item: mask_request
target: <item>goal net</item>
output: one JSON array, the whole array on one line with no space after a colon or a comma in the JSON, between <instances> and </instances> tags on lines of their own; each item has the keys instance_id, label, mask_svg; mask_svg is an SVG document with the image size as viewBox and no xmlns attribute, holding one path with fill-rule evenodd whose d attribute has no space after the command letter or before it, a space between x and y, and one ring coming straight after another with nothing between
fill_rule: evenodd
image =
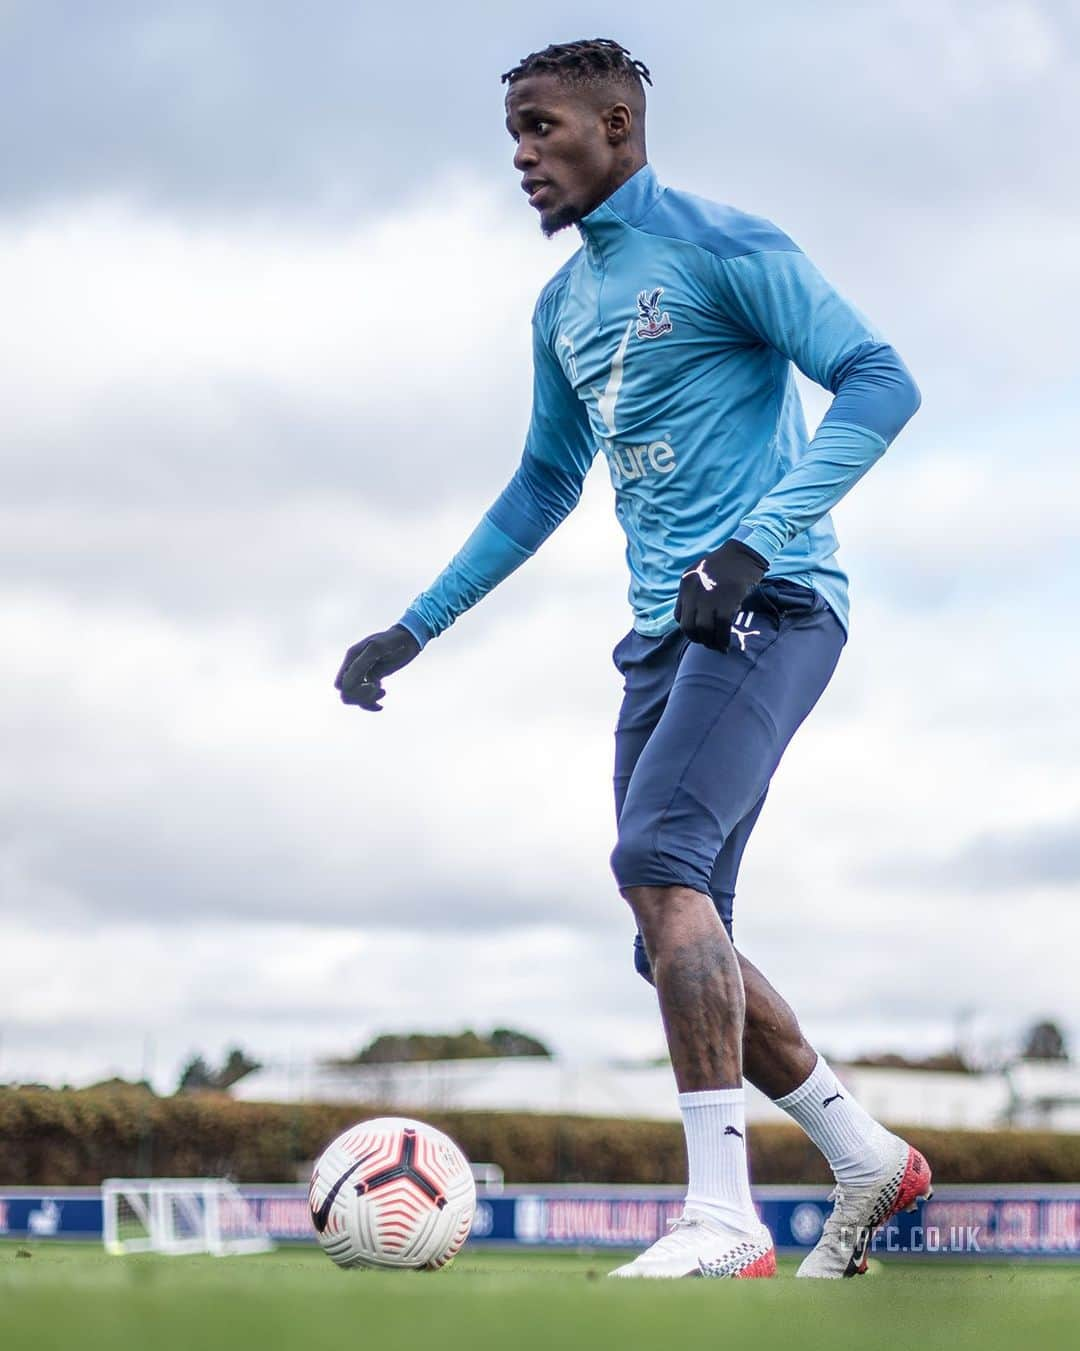
<instances>
[{"instance_id":1,"label":"goal net","mask_svg":"<svg viewBox=\"0 0 1080 1351\"><path fill-rule=\"evenodd\" d=\"M231 1182L223 1179L108 1179L102 1184L103 1236L106 1251L115 1255L143 1252L157 1252L169 1255L207 1253L220 1256L271 1251L273 1243L252 1207Z\"/></svg>"}]
</instances>

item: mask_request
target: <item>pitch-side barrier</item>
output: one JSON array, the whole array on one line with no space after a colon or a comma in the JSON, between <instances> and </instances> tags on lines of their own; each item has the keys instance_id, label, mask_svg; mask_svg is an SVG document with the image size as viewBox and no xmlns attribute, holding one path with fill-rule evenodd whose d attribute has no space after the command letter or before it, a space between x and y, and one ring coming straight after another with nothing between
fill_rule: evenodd
<instances>
[{"instance_id":1,"label":"pitch-side barrier","mask_svg":"<svg viewBox=\"0 0 1080 1351\"><path fill-rule=\"evenodd\" d=\"M1018 1258L1067 1259L1080 1257L1080 1186L942 1186L916 1213L900 1215L876 1237L871 1252L939 1259ZM592 1185L513 1187L487 1194L481 1187L471 1245L529 1248L637 1248L652 1242L681 1211L681 1189L665 1187L606 1187ZM0 1188L0 1238L103 1240L103 1208L100 1188ZM759 1210L781 1253L800 1254L814 1246L830 1208L826 1189L818 1187L761 1187L754 1190ZM314 1242L305 1185L240 1186L239 1190L272 1239L282 1242Z\"/></svg>"}]
</instances>

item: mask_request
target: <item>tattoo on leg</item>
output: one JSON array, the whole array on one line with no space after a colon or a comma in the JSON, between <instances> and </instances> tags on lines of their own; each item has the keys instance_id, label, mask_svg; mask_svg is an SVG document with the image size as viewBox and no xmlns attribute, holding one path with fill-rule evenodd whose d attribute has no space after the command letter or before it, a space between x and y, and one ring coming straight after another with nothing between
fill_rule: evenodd
<instances>
[{"instance_id":1,"label":"tattoo on leg","mask_svg":"<svg viewBox=\"0 0 1080 1351\"><path fill-rule=\"evenodd\" d=\"M660 954L655 973L659 1000L677 1082L705 1088L739 1084L741 1077L741 1046L744 1005L741 981L733 951L724 934L707 934L698 942L678 945Z\"/></svg>"}]
</instances>

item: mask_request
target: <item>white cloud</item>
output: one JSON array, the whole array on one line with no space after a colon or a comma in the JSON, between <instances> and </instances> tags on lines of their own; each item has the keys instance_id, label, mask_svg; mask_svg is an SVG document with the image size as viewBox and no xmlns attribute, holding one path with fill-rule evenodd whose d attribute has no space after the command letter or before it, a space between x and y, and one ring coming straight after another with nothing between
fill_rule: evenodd
<instances>
[{"instance_id":1,"label":"white cloud","mask_svg":"<svg viewBox=\"0 0 1080 1351\"><path fill-rule=\"evenodd\" d=\"M926 13L922 17L922 27L940 32L944 27L943 69L955 89L962 94L981 94L1000 86L1001 82L1029 85L1064 63L1064 53L1048 6L1019 0L990 4L954 3L938 7L932 21Z\"/></svg>"},{"instance_id":2,"label":"white cloud","mask_svg":"<svg viewBox=\"0 0 1080 1351\"><path fill-rule=\"evenodd\" d=\"M492 192L460 178L435 190L440 205L392 214L339 234L246 225L199 229L136 213L116 203L83 203L77 211L10 221L0 232L0 287L23 322L0 331L0 363L9 437L24 476L51 495L124 499L135 489L158 508L193 497L225 496L230 508L266 494L268 484L303 493L305 481L363 496L414 487L422 474L433 490L482 480L485 464L513 462L524 431L529 392L529 316L536 293L569 252L570 239L553 244L505 227Z\"/></svg>"}]
</instances>

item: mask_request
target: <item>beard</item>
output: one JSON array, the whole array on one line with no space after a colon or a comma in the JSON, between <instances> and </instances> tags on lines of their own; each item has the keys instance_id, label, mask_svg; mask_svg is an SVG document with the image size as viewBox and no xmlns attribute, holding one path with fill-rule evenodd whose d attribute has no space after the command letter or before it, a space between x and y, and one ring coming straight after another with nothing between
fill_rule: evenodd
<instances>
[{"instance_id":1,"label":"beard","mask_svg":"<svg viewBox=\"0 0 1080 1351\"><path fill-rule=\"evenodd\" d=\"M546 238L550 238L565 229L578 223L581 218L581 214L575 207L565 206L557 209L541 217L540 224L542 232Z\"/></svg>"}]
</instances>

